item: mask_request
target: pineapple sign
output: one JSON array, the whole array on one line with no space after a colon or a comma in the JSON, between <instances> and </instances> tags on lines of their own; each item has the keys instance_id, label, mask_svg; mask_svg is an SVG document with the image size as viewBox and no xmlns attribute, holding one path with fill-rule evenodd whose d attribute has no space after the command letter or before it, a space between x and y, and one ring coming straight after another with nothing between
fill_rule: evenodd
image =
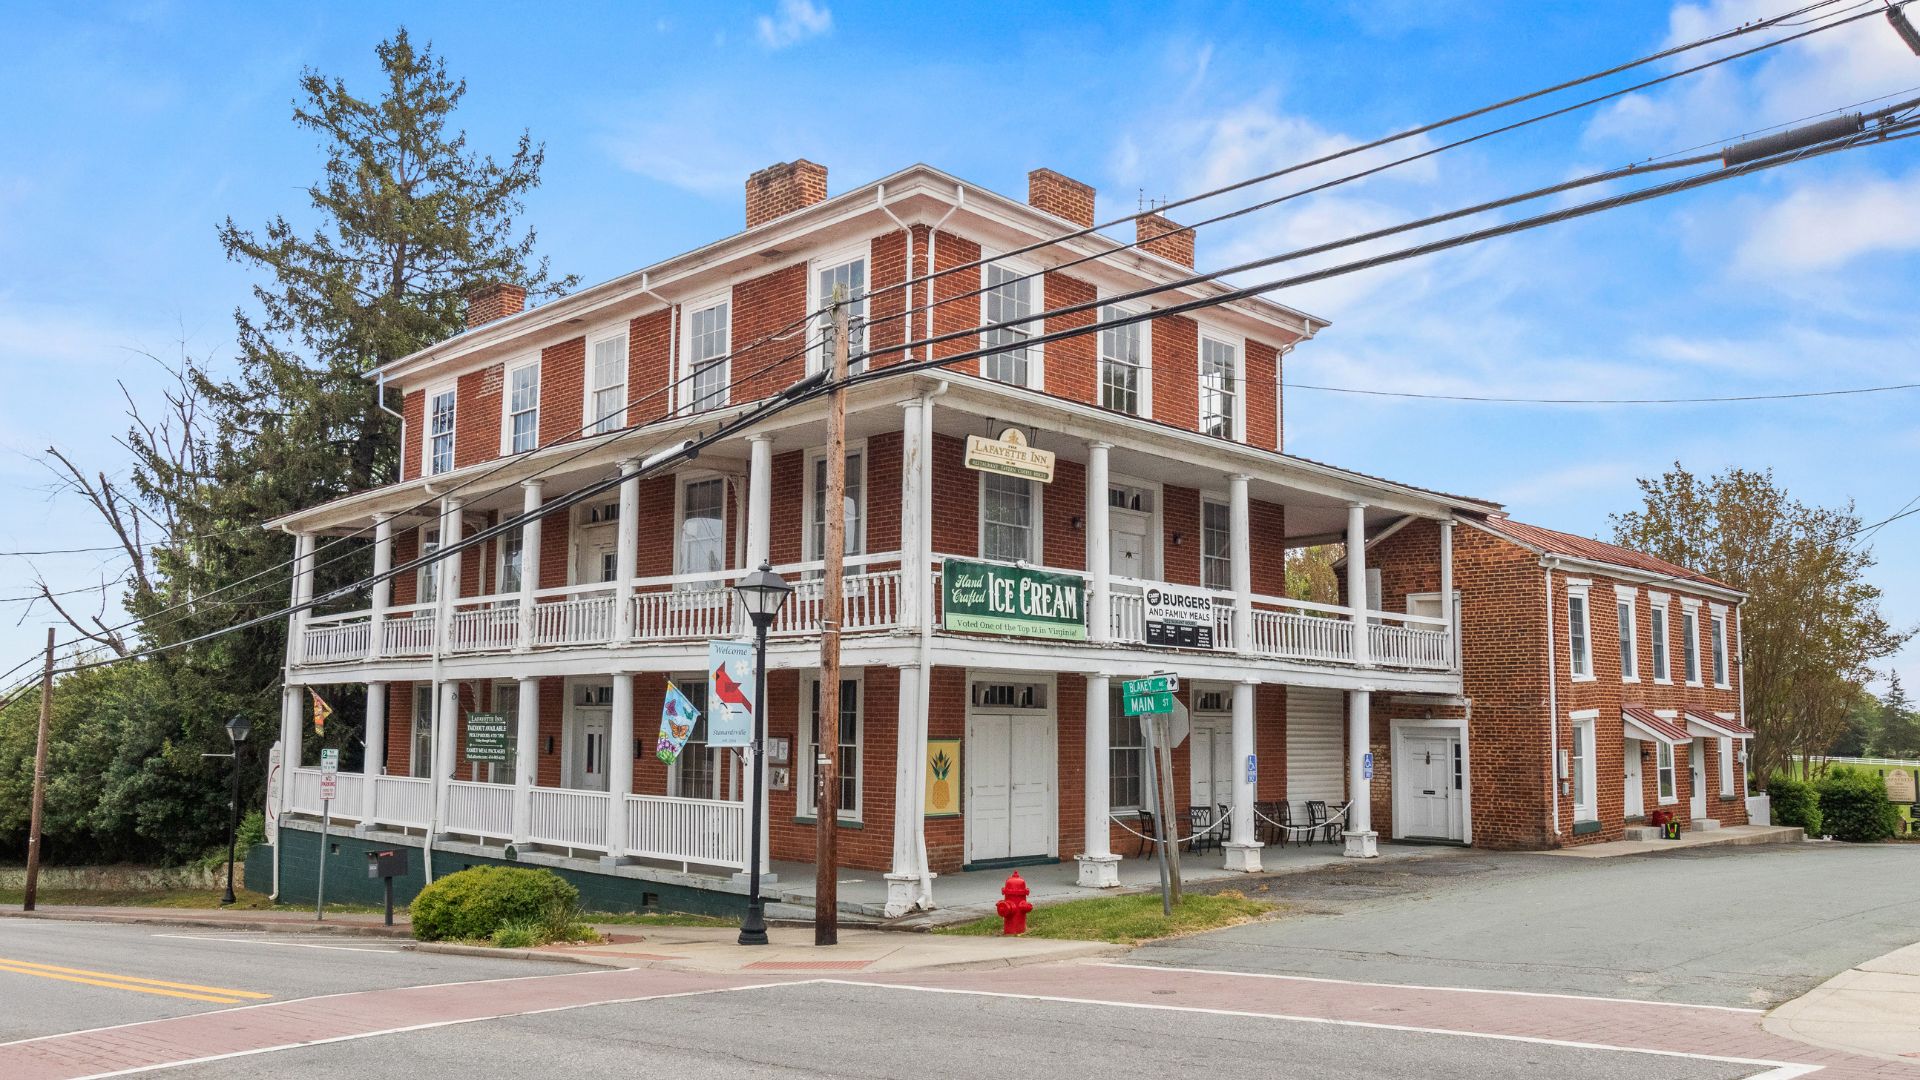
<instances>
[{"instance_id":1,"label":"pineapple sign","mask_svg":"<svg viewBox=\"0 0 1920 1080\"><path fill-rule=\"evenodd\" d=\"M959 812L960 756L961 741L957 739L930 739L927 744L925 817L957 816Z\"/></svg>"}]
</instances>

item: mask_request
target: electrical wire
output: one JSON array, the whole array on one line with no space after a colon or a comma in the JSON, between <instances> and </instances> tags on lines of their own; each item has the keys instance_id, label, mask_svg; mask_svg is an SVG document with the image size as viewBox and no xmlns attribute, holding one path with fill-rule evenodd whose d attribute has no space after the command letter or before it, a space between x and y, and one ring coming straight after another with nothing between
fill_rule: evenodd
<instances>
[{"instance_id":1,"label":"electrical wire","mask_svg":"<svg viewBox=\"0 0 1920 1080\"><path fill-rule=\"evenodd\" d=\"M1717 396L1654 398L1567 398L1519 397L1391 391L1341 386L1294 383L1283 383L1284 390L1309 390L1380 397L1477 403L1558 405L1663 405L1752 402L1845 396L1920 389L1920 383L1911 383L1846 389Z\"/></svg>"}]
</instances>

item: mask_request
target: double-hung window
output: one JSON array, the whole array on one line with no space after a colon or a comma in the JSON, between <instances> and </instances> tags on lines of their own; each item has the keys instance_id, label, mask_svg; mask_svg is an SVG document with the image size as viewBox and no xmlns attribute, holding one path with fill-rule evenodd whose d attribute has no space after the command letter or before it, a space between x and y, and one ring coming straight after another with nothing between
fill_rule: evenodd
<instances>
[{"instance_id":1,"label":"double-hung window","mask_svg":"<svg viewBox=\"0 0 1920 1080\"><path fill-rule=\"evenodd\" d=\"M415 683L413 689L413 714L411 740L409 756L409 775L418 778L432 776L432 766L435 701L434 686L430 683Z\"/></svg>"},{"instance_id":2,"label":"double-hung window","mask_svg":"<svg viewBox=\"0 0 1920 1080\"><path fill-rule=\"evenodd\" d=\"M836 806L841 820L858 820L861 806L860 713L861 682L856 679L842 679L838 705L838 732L839 770L836 780ZM816 771L817 757L813 750L821 745L820 684L817 678L811 684L806 742L801 756L802 772L806 779L802 792L802 813L817 815L820 782Z\"/></svg>"},{"instance_id":3,"label":"double-hung window","mask_svg":"<svg viewBox=\"0 0 1920 1080\"><path fill-rule=\"evenodd\" d=\"M1200 428L1202 433L1220 438L1233 439L1239 434L1237 421L1239 394L1238 348L1234 345L1203 336L1200 342Z\"/></svg>"},{"instance_id":4,"label":"double-hung window","mask_svg":"<svg viewBox=\"0 0 1920 1080\"><path fill-rule=\"evenodd\" d=\"M499 554L498 582L497 593L510 595L519 593L523 583L523 532L517 527L501 535L498 546ZM515 596L509 603L518 603Z\"/></svg>"},{"instance_id":5,"label":"double-hung window","mask_svg":"<svg viewBox=\"0 0 1920 1080\"><path fill-rule=\"evenodd\" d=\"M842 507L845 530L844 556L850 557L864 554L864 452L860 449L851 449L846 453L845 494ZM807 503L808 526L806 559L813 560L824 558L826 547L828 457L823 454L813 458L809 464L808 479L809 493Z\"/></svg>"},{"instance_id":6,"label":"double-hung window","mask_svg":"<svg viewBox=\"0 0 1920 1080\"><path fill-rule=\"evenodd\" d=\"M726 569L725 479L715 477L684 482L682 489L680 533L677 554L677 574L715 574Z\"/></svg>"},{"instance_id":7,"label":"double-hung window","mask_svg":"<svg viewBox=\"0 0 1920 1080\"><path fill-rule=\"evenodd\" d=\"M730 402L729 383L730 301L724 301L690 312L687 331L687 361L682 400L686 410L696 412L726 407Z\"/></svg>"},{"instance_id":8,"label":"double-hung window","mask_svg":"<svg viewBox=\"0 0 1920 1080\"><path fill-rule=\"evenodd\" d=\"M1710 615L1710 631L1713 678L1715 687L1724 689L1730 687L1726 630L1726 618L1723 611L1715 610Z\"/></svg>"},{"instance_id":9,"label":"double-hung window","mask_svg":"<svg viewBox=\"0 0 1920 1080\"><path fill-rule=\"evenodd\" d=\"M1233 553L1231 547L1231 511L1229 505L1208 500L1202 502L1202 583L1205 588L1226 591L1233 589Z\"/></svg>"},{"instance_id":10,"label":"double-hung window","mask_svg":"<svg viewBox=\"0 0 1920 1080\"><path fill-rule=\"evenodd\" d=\"M982 362L982 373L990 379L1021 386L1030 385L1030 365L1032 349L1025 342L1035 334L1034 323L1012 324L1033 314L1034 279L1016 270L997 264L989 264L984 271L983 322L987 328L982 334L983 348L1000 350L985 356Z\"/></svg>"},{"instance_id":11,"label":"double-hung window","mask_svg":"<svg viewBox=\"0 0 1920 1080\"><path fill-rule=\"evenodd\" d=\"M1033 481L991 473L982 473L982 554L985 558L1012 562L1036 561L1037 511Z\"/></svg>"},{"instance_id":12,"label":"double-hung window","mask_svg":"<svg viewBox=\"0 0 1920 1080\"><path fill-rule=\"evenodd\" d=\"M1617 620L1618 626L1621 676L1623 682L1638 682L1637 653L1637 631L1634 593L1630 590L1624 590L1617 594Z\"/></svg>"},{"instance_id":13,"label":"double-hung window","mask_svg":"<svg viewBox=\"0 0 1920 1080\"><path fill-rule=\"evenodd\" d=\"M423 563L416 571L416 601L423 605L436 603L438 595L439 577L444 560ZM418 549L419 557L424 559L440 549L440 530L436 525L420 529ZM432 614L424 611L417 614L426 615Z\"/></svg>"},{"instance_id":14,"label":"double-hung window","mask_svg":"<svg viewBox=\"0 0 1920 1080\"><path fill-rule=\"evenodd\" d=\"M507 421L505 426L507 442L506 452L513 454L528 452L538 447L540 365L536 361L508 370L506 392Z\"/></svg>"},{"instance_id":15,"label":"double-hung window","mask_svg":"<svg viewBox=\"0 0 1920 1080\"><path fill-rule=\"evenodd\" d=\"M1593 679L1588 613L1588 590L1581 585L1568 588L1567 606L1569 630L1569 660L1572 677L1577 680Z\"/></svg>"},{"instance_id":16,"label":"double-hung window","mask_svg":"<svg viewBox=\"0 0 1920 1080\"><path fill-rule=\"evenodd\" d=\"M1142 386L1143 378L1143 345L1144 323L1134 323L1129 325L1105 328L1099 333L1101 403L1105 408L1132 415L1144 415ZM1134 313L1120 306L1106 305L1099 310L1102 323L1119 319Z\"/></svg>"},{"instance_id":17,"label":"double-hung window","mask_svg":"<svg viewBox=\"0 0 1920 1080\"><path fill-rule=\"evenodd\" d=\"M1578 717L1573 721L1570 753L1571 775L1574 803L1574 820L1579 821L1597 820L1595 757L1595 718L1591 715Z\"/></svg>"},{"instance_id":18,"label":"double-hung window","mask_svg":"<svg viewBox=\"0 0 1920 1080\"><path fill-rule=\"evenodd\" d=\"M850 375L861 370L863 362L855 359L865 349L864 320L867 308L866 293L866 258L859 257L818 269L815 276L817 292L815 308L823 311L833 302L837 289L841 290L848 314L849 334L848 350ZM833 323L830 314L822 314L824 332L821 347L813 352L812 368L816 370L824 365L831 356Z\"/></svg>"},{"instance_id":19,"label":"double-hung window","mask_svg":"<svg viewBox=\"0 0 1920 1080\"><path fill-rule=\"evenodd\" d=\"M1656 763L1658 800L1662 805L1677 802L1674 754L1673 746L1665 742L1656 742Z\"/></svg>"},{"instance_id":20,"label":"double-hung window","mask_svg":"<svg viewBox=\"0 0 1920 1080\"><path fill-rule=\"evenodd\" d=\"M456 394L456 388L451 386L443 390L431 393L428 402L429 421L428 428L428 475L435 475L452 470L454 466Z\"/></svg>"},{"instance_id":21,"label":"double-hung window","mask_svg":"<svg viewBox=\"0 0 1920 1080\"><path fill-rule=\"evenodd\" d=\"M1701 681L1698 644L1699 640L1696 609L1688 606L1683 608L1681 622L1683 650L1683 666L1685 681L1688 685L1699 685Z\"/></svg>"},{"instance_id":22,"label":"double-hung window","mask_svg":"<svg viewBox=\"0 0 1920 1080\"><path fill-rule=\"evenodd\" d=\"M1144 774L1146 760L1139 717L1125 716L1117 683L1112 690L1109 712L1109 810L1135 809L1145 805Z\"/></svg>"},{"instance_id":23,"label":"double-hung window","mask_svg":"<svg viewBox=\"0 0 1920 1080\"><path fill-rule=\"evenodd\" d=\"M1649 625L1652 655L1652 673L1655 683L1669 683L1671 679L1669 659L1669 629L1668 622L1669 606L1664 602L1656 601L1651 608Z\"/></svg>"},{"instance_id":24,"label":"double-hung window","mask_svg":"<svg viewBox=\"0 0 1920 1080\"><path fill-rule=\"evenodd\" d=\"M708 685L705 676L696 673L673 676L674 685L686 695L699 715L679 756L670 771L670 785L674 794L680 798L712 799L718 797L718 771L715 766L716 753L708 748Z\"/></svg>"},{"instance_id":25,"label":"double-hung window","mask_svg":"<svg viewBox=\"0 0 1920 1080\"><path fill-rule=\"evenodd\" d=\"M592 433L597 434L616 430L625 426L627 363L626 337L624 333L594 341L590 348L589 367L589 408Z\"/></svg>"}]
</instances>

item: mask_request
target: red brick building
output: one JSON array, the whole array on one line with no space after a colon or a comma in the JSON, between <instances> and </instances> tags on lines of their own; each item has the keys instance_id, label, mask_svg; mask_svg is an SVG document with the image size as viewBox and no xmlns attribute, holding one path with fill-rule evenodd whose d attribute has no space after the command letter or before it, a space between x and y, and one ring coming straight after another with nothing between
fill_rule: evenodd
<instances>
[{"instance_id":1,"label":"red brick building","mask_svg":"<svg viewBox=\"0 0 1920 1080\"><path fill-rule=\"evenodd\" d=\"M1464 703L1429 709L1387 696L1375 700L1372 728L1375 802L1388 808L1380 831L1395 838L1439 838L1498 848L1545 848L1621 839L1627 830L1668 814L1687 829L1746 824L1745 728L1739 658L1741 593L1700 573L1626 548L1494 516L1463 516L1451 531ZM1408 520L1369 541L1369 607L1430 613L1440 605L1435 554L1441 530L1431 523Z\"/></svg>"}]
</instances>

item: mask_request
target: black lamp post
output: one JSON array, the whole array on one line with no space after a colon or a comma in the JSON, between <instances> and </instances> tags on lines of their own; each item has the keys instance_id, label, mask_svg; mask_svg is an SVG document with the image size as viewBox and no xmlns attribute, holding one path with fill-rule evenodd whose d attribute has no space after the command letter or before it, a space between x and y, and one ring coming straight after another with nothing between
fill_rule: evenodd
<instances>
[{"instance_id":1,"label":"black lamp post","mask_svg":"<svg viewBox=\"0 0 1920 1080\"><path fill-rule=\"evenodd\" d=\"M251 722L244 714L236 714L225 725L232 748L229 830L229 855L225 891L221 905L230 905L236 902L233 865L236 854L240 769L239 771L239 753L250 732Z\"/></svg>"},{"instance_id":2,"label":"black lamp post","mask_svg":"<svg viewBox=\"0 0 1920 1080\"><path fill-rule=\"evenodd\" d=\"M736 583L735 589L754 628L756 639L755 698L751 752L753 771L751 786L750 828L751 832L748 909L737 942L743 945L767 945L768 941L761 890L761 807L763 798L767 636L772 623L794 587L772 571L769 563L763 562L758 570L748 574Z\"/></svg>"}]
</instances>

